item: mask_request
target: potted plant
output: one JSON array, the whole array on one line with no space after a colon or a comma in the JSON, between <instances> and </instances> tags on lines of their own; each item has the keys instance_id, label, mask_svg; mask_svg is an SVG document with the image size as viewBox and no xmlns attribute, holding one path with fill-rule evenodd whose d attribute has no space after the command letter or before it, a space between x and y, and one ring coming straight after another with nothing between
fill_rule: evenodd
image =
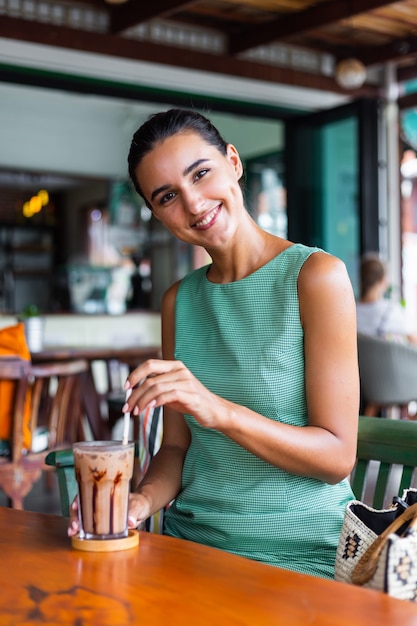
<instances>
[{"instance_id":1,"label":"potted plant","mask_svg":"<svg viewBox=\"0 0 417 626\"><path fill-rule=\"evenodd\" d=\"M23 322L25 326L25 331L26 339L30 352L38 352L42 350L43 344L44 320L37 306L33 304L29 304L25 308L18 316L19 321Z\"/></svg>"}]
</instances>

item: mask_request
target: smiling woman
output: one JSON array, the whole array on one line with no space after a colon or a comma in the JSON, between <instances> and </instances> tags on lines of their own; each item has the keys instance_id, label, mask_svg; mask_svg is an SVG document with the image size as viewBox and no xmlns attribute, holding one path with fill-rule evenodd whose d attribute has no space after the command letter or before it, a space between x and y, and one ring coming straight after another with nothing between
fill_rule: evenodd
<instances>
[{"instance_id":1,"label":"smiling woman","mask_svg":"<svg viewBox=\"0 0 417 626\"><path fill-rule=\"evenodd\" d=\"M128 163L133 183L157 219L179 240L205 248L212 263L191 273L167 290L162 306L163 360L149 359L131 373L124 387L133 391L123 409L136 415L150 407L163 406L163 442L131 500L130 522L134 526L167 505L164 533L206 544L270 564L323 577L332 577L337 545L347 502L353 497L347 478L355 461L359 393L354 296L343 262L319 249L293 243L261 230L246 210L241 185L243 167L237 148L225 142L208 119L193 111L175 109L152 116L133 136ZM77 532L77 520L74 511L69 532Z\"/></svg>"},{"instance_id":2,"label":"smiling woman","mask_svg":"<svg viewBox=\"0 0 417 626\"><path fill-rule=\"evenodd\" d=\"M221 155L216 147L202 143L198 135L188 132L178 134L166 139L163 144L157 146L144 157L138 168L139 175L143 181L142 190L155 217L159 220L178 238L190 244L201 245L201 232L207 235L204 246L208 252L229 237L225 215L227 207L235 205L234 197L238 188L240 197L238 207L243 201L238 182L244 172L237 150L231 144L227 146L225 156ZM171 168L173 163L166 159L167 149L169 154L175 154L175 168ZM219 222L223 228L211 228Z\"/></svg>"}]
</instances>

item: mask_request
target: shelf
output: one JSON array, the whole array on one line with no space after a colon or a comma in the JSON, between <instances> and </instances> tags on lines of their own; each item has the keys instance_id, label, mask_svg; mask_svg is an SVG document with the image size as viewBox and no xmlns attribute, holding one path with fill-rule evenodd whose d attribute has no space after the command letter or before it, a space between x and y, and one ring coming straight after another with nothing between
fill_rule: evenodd
<instances>
[{"instance_id":1,"label":"shelf","mask_svg":"<svg viewBox=\"0 0 417 626\"><path fill-rule=\"evenodd\" d=\"M52 246L41 245L33 244L24 244L20 245L12 245L8 246L8 252L18 254L48 254L52 252Z\"/></svg>"},{"instance_id":2,"label":"shelf","mask_svg":"<svg viewBox=\"0 0 417 626\"><path fill-rule=\"evenodd\" d=\"M54 248L53 229L49 228L16 225L0 226L0 280L2 276L5 287L2 308L18 313L30 304L35 304L40 310L49 310L51 302L53 278Z\"/></svg>"},{"instance_id":3,"label":"shelf","mask_svg":"<svg viewBox=\"0 0 417 626\"><path fill-rule=\"evenodd\" d=\"M42 269L20 269L14 268L13 273L15 277L43 277L51 275L52 269L40 268Z\"/></svg>"}]
</instances>

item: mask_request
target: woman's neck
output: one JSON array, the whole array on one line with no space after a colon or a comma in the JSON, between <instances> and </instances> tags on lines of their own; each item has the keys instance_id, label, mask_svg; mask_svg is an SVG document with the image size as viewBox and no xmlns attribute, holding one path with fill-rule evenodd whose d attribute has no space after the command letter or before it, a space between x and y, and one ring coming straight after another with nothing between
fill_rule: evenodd
<instances>
[{"instance_id":1,"label":"woman's neck","mask_svg":"<svg viewBox=\"0 0 417 626\"><path fill-rule=\"evenodd\" d=\"M249 228L250 232L240 233L235 236L233 241L227 250L207 250L213 261L206 277L212 282L224 284L237 281L253 273L268 262L291 244L287 241L277 237L263 230L254 223L254 227Z\"/></svg>"}]
</instances>

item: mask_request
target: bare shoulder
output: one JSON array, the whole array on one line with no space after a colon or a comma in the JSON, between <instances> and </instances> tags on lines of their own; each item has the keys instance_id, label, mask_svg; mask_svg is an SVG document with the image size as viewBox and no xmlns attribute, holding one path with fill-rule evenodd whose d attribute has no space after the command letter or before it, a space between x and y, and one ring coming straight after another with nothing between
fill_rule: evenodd
<instances>
[{"instance_id":1,"label":"bare shoulder","mask_svg":"<svg viewBox=\"0 0 417 626\"><path fill-rule=\"evenodd\" d=\"M298 283L299 291L314 291L321 287L331 287L339 289L345 287L351 289L351 282L347 272L346 266L342 260L334 256L324 252L315 252L309 256L300 271Z\"/></svg>"},{"instance_id":2,"label":"bare shoulder","mask_svg":"<svg viewBox=\"0 0 417 626\"><path fill-rule=\"evenodd\" d=\"M344 262L336 257L323 252L318 252L310 255L300 271L298 282L298 290L301 318L304 324L308 318L320 317L327 312L332 311L342 316L347 316L353 320L355 315L355 300L352 285Z\"/></svg>"}]
</instances>

